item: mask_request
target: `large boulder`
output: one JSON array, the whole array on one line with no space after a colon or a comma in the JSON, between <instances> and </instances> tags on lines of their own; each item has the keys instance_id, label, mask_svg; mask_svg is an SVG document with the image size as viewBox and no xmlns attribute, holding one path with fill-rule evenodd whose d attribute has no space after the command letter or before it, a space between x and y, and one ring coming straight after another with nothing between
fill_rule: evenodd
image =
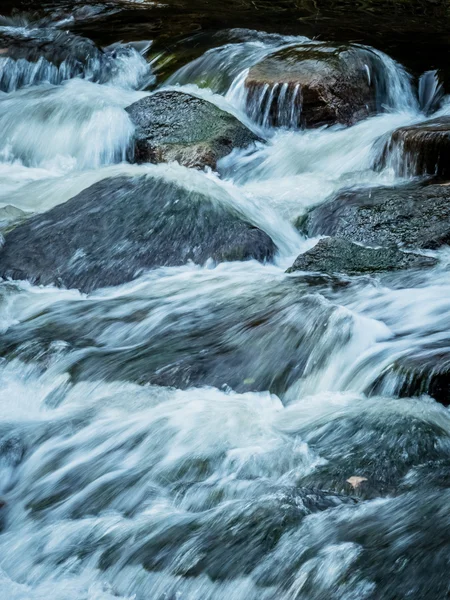
<instances>
[{"instance_id":1,"label":"large boulder","mask_svg":"<svg viewBox=\"0 0 450 600\"><path fill-rule=\"evenodd\" d=\"M350 275L356 275L384 271L390 271L411 268L421 268L429 266L434 266L437 262L434 258L403 252L394 246L378 248L367 248L344 239L328 237L319 241L317 245L308 251L298 256L292 267L287 271L291 272L300 271L316 271L329 274L338 273L344 273Z\"/></svg>"},{"instance_id":2,"label":"large boulder","mask_svg":"<svg viewBox=\"0 0 450 600\"><path fill-rule=\"evenodd\" d=\"M313 209L299 225L310 236L324 235L344 238L367 245L382 246L398 244L408 248L435 249L450 242L450 187L445 185L413 186L409 185L401 187L383 187L344 191L325 203Z\"/></svg>"},{"instance_id":3,"label":"large boulder","mask_svg":"<svg viewBox=\"0 0 450 600\"><path fill-rule=\"evenodd\" d=\"M159 91L134 103L126 109L136 127L134 154L134 160L139 163L150 162L155 163L177 161L184 166L201 168L208 166L214 169L218 160L237 148L245 147L260 139L254 134L234 116L222 110L210 102L183 92L175 91Z\"/></svg>"},{"instance_id":4,"label":"large boulder","mask_svg":"<svg viewBox=\"0 0 450 600\"><path fill-rule=\"evenodd\" d=\"M376 110L378 89L377 76L379 59L374 53L359 47L334 47L327 44L314 44L310 43L278 51L264 59L251 68L245 82L247 89L247 109L253 118L265 125L299 127L314 127L339 123L350 125L368 116Z\"/></svg>"},{"instance_id":5,"label":"large boulder","mask_svg":"<svg viewBox=\"0 0 450 600\"><path fill-rule=\"evenodd\" d=\"M210 257L217 261L256 259L263 261L273 256L276 248L269 236L237 214L232 205L186 189L170 181L145 176L136 178L122 177L107 179L95 184L67 202L58 206L19 225L5 236L5 243L0 252L0 276L28 280L41 284L55 284L88 292L99 287L117 285L131 280L144 270L162 266L182 265L191 260L201 265Z\"/></svg>"},{"instance_id":6,"label":"large boulder","mask_svg":"<svg viewBox=\"0 0 450 600\"><path fill-rule=\"evenodd\" d=\"M414 125L399 128L391 134L382 151L379 167L392 166L399 176L436 175L441 178L450 179L450 117L444 116Z\"/></svg>"}]
</instances>

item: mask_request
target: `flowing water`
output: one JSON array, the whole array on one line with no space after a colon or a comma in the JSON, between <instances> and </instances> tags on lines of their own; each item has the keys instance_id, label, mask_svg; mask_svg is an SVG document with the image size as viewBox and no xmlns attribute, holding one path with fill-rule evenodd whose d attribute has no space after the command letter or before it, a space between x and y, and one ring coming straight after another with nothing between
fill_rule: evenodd
<instances>
[{"instance_id":1,"label":"flowing water","mask_svg":"<svg viewBox=\"0 0 450 600\"><path fill-rule=\"evenodd\" d=\"M318 242L300 235L292 223L307 210L343 188L402 184L411 176L395 168L395 156L382 171L375 168L383 137L399 126L424 121L442 90L433 73L424 76L417 96L407 71L381 51L361 47L377 60L378 70L366 73L383 84L378 114L350 128L299 130L294 124L301 105L301 90L281 91L282 128L273 129L267 119L270 89L250 108L243 84L248 68L275 50L310 40L238 30L229 43L213 48L172 74L162 86L177 87L215 102L238 116L267 142L250 151L235 151L219 163L218 172L194 171L174 164L133 166L124 162L134 129L124 108L150 92L142 91L153 78L150 66L135 48L110 58L107 80L99 80L97 64L82 73L48 70L43 61L33 72L25 62L0 64L4 92L0 97L0 227L25 214L48 210L105 177L148 174L227 203L271 236L279 249L274 263L232 262L156 269L125 285L84 295L76 291L6 281L0 284L0 597L10 600L205 600L444 599L449 595L450 521L449 511L450 417L447 409L430 397L399 398L404 376L391 369L400 359L433 360L436 345L443 356L448 351L450 320L449 252L438 251L439 265L428 272L337 279L284 273L298 254ZM188 385L164 386L173 364L195 371ZM439 114L450 114L445 98Z\"/></svg>"}]
</instances>

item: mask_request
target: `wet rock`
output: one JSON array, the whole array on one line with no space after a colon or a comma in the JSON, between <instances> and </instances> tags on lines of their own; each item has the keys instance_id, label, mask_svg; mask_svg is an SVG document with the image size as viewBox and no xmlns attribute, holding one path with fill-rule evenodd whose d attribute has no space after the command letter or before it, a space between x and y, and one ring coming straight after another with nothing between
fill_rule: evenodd
<instances>
[{"instance_id":1,"label":"wet rock","mask_svg":"<svg viewBox=\"0 0 450 600\"><path fill-rule=\"evenodd\" d=\"M46 81L55 84L70 78L83 75L100 77L101 66L104 56L103 52L90 40L70 33L49 28L5 28L0 31L0 90L7 92L29 85Z\"/></svg>"},{"instance_id":2,"label":"wet rock","mask_svg":"<svg viewBox=\"0 0 450 600\"><path fill-rule=\"evenodd\" d=\"M136 127L136 135L134 153L134 160L139 163L148 162L155 163L177 161L184 166L202 168L206 166L215 168L218 160L228 154L235 148L241 148L260 140L249 129L234 117L207 101L185 93L176 91L160 91L133 104L126 109Z\"/></svg>"},{"instance_id":3,"label":"wet rock","mask_svg":"<svg viewBox=\"0 0 450 600\"><path fill-rule=\"evenodd\" d=\"M379 248L367 248L344 239L331 237L320 240L316 246L298 257L288 272L303 271L316 271L330 274L337 273L344 273L350 275L356 275L360 274L411 268L419 268L436 265L437 261L433 258L415 254L402 252L395 246Z\"/></svg>"},{"instance_id":4,"label":"wet rock","mask_svg":"<svg viewBox=\"0 0 450 600\"><path fill-rule=\"evenodd\" d=\"M446 179L450 179L450 117L441 117L418 124L399 128L393 132L383 149L379 165L382 168L389 166L393 167L397 174L401 176L434 175Z\"/></svg>"},{"instance_id":5,"label":"wet rock","mask_svg":"<svg viewBox=\"0 0 450 600\"><path fill-rule=\"evenodd\" d=\"M445 430L437 423L423 418L424 404L415 404L413 400L406 401L375 397L365 397L357 401L360 412L344 410L335 414L326 424L320 419L310 428L299 431L299 435L324 458L325 462L317 467L315 471L300 478L299 484L303 486L314 486L367 499L399 493L402 487L402 481L412 467L441 459L446 456L447 450L441 451L441 445L447 437ZM360 483L355 487L355 481Z\"/></svg>"},{"instance_id":6,"label":"wet rock","mask_svg":"<svg viewBox=\"0 0 450 600\"><path fill-rule=\"evenodd\" d=\"M276 248L269 236L237 214L231 205L185 189L171 182L145 176L139 178L121 177L104 180L83 191L79 195L43 214L37 215L18 226L5 236L5 243L0 253L0 275L17 279L26 279L39 284L55 284L88 292L99 287L117 285L131 280L145 270L161 266L183 265L190 260L202 265L209 257L217 261L256 259L263 261L272 258Z\"/></svg>"},{"instance_id":7,"label":"wet rock","mask_svg":"<svg viewBox=\"0 0 450 600\"><path fill-rule=\"evenodd\" d=\"M370 115L377 108L377 68L378 60L376 55L362 48L350 47L336 47L326 44L305 44L276 52L251 68L245 83L248 90L247 109L252 116L273 126L291 126L314 127L339 123L350 125Z\"/></svg>"},{"instance_id":8,"label":"wet rock","mask_svg":"<svg viewBox=\"0 0 450 600\"><path fill-rule=\"evenodd\" d=\"M271 585L277 574L257 569L260 562L274 551L283 536L299 527L306 516L341 506L356 506L358 501L353 498L315 489L278 489L271 494L262 494L249 499L228 501L211 510L174 514L170 527L154 527L153 523L146 523L138 540L125 539L126 547L132 544L127 553L129 564L141 564L149 571L168 569L175 575L192 577L204 574L213 580L228 580L251 574L254 570L259 583L263 585ZM115 543L104 553L100 560L101 569L120 561L125 546Z\"/></svg>"},{"instance_id":9,"label":"wet rock","mask_svg":"<svg viewBox=\"0 0 450 600\"><path fill-rule=\"evenodd\" d=\"M408 248L435 249L450 242L450 187L445 185L413 186L409 185L401 187L385 187L345 191L321 205L313 209L300 225L310 236L323 235L340 237L371 246L388 246L397 244Z\"/></svg>"},{"instance_id":10,"label":"wet rock","mask_svg":"<svg viewBox=\"0 0 450 600\"><path fill-rule=\"evenodd\" d=\"M89 298L82 302L59 303L10 328L0 336L0 355L35 361L38 356L47 364L54 351L68 353L65 363L75 381L88 380L127 381L177 387L183 389L205 385L220 388L228 386L239 392L268 390L281 396L302 377L308 377L324 367L332 355L330 348L342 349L351 339L354 322L352 314L339 308L312 291L308 279L298 276L272 282L255 280L241 281L236 294L236 279L225 279L219 287L203 279L205 273L195 283L196 294L186 293L179 281L152 279L147 289L108 300Z\"/></svg>"},{"instance_id":11,"label":"wet rock","mask_svg":"<svg viewBox=\"0 0 450 600\"><path fill-rule=\"evenodd\" d=\"M450 406L450 348L444 339L441 343L437 342L432 345L426 344L418 351L414 351L405 356L400 358L388 367L372 384L368 392L373 394L386 392L401 397L416 397L425 394L430 396L445 406Z\"/></svg>"}]
</instances>

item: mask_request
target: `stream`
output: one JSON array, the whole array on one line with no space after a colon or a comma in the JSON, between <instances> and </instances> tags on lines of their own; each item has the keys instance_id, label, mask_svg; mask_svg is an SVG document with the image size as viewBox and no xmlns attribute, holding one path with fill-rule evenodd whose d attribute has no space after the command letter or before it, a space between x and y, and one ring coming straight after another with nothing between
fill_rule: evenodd
<instances>
[{"instance_id":1,"label":"stream","mask_svg":"<svg viewBox=\"0 0 450 600\"><path fill-rule=\"evenodd\" d=\"M121 34L106 66L92 61L81 72L71 65L0 58L0 228L6 236L10 222L53 209L105 178L146 177L167 182L230 207L272 238L277 250L272 261L251 260L163 266L143 273L129 282L88 292L20 280L0 279L0 596L6 600L354 600L447 599L450 550L450 412L430 394L401 392L408 376L395 366L406 360L427 364L450 354L450 254L447 246L423 251L438 260L434 268L338 277L287 271L298 255L314 247L321 236L308 237L295 226L309 211L344 190L423 183L423 179L398 168L395 151L382 168L377 163L381 141L397 128L420 123L431 116L450 117L450 99L433 100L441 91L432 75L417 84L409 70L385 51L357 39L358 47L376 60L380 94L376 113L348 127L336 125L307 129L298 127L300 90L278 89L278 126L274 126L269 88L250 99L244 83L251 68L270 54L302 44L316 44L307 35L242 28L241 23L192 44L191 50L175 60L150 37L129 47ZM125 109L158 89L182 91L208 101L235 116L263 141L250 148L236 149L219 160L217 168L193 169L175 163L129 164L129 150L135 129ZM17 15L0 21L0 34L24 35L38 25L21 21ZM170 380L173 364L190 379ZM89 19L85 31L97 26Z\"/></svg>"}]
</instances>

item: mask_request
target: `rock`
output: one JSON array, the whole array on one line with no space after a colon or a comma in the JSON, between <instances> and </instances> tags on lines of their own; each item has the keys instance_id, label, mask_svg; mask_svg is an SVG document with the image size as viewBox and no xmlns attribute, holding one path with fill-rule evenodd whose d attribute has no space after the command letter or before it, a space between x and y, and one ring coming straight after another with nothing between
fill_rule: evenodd
<instances>
[{"instance_id":1,"label":"rock","mask_svg":"<svg viewBox=\"0 0 450 600\"><path fill-rule=\"evenodd\" d=\"M83 75L96 79L101 79L101 70L104 54L91 40L66 32L60 31L50 28L36 28L32 29L18 28L4 28L0 33L0 91L9 92L27 85L39 83L45 81L56 84L64 80Z\"/></svg>"},{"instance_id":2,"label":"rock","mask_svg":"<svg viewBox=\"0 0 450 600\"><path fill-rule=\"evenodd\" d=\"M216 285L207 271L196 275L195 281L188 277L182 285L178 279L152 277L145 288L106 298L90 297L81 302L75 300L55 304L12 326L0 336L0 356L11 358L17 355L22 361L41 360L47 365L54 351L67 353L64 362L74 381L90 380L129 381L141 384L147 383L184 389L199 386L230 387L238 392L269 391L281 396L302 377L314 376L329 358L329 348L345 348L352 336L354 322L353 315L328 301L311 286L307 277L301 276L273 280L262 275L242 279L237 290L235 277L222 275L220 285Z\"/></svg>"},{"instance_id":3,"label":"rock","mask_svg":"<svg viewBox=\"0 0 450 600\"><path fill-rule=\"evenodd\" d=\"M184 265L190 260L201 265L210 257L217 261L256 259L262 261L270 259L276 250L269 236L242 218L226 202L187 190L172 182L145 176L136 178L120 177L100 181L70 200L19 225L5 236L5 244L0 253L0 276L16 279L26 279L39 284L55 284L88 292L99 287L117 285L131 280L144 270L162 266Z\"/></svg>"},{"instance_id":4,"label":"rock","mask_svg":"<svg viewBox=\"0 0 450 600\"><path fill-rule=\"evenodd\" d=\"M214 169L218 160L228 154L235 148L241 148L261 140L244 125L239 120L207 101L185 93L176 91L160 91L138 101L126 109L136 127L136 135L134 153L134 161L139 163L148 162L158 163L162 162L177 161L184 166L201 168L208 166Z\"/></svg>"},{"instance_id":5,"label":"rock","mask_svg":"<svg viewBox=\"0 0 450 600\"><path fill-rule=\"evenodd\" d=\"M375 54L366 49L354 47L334 47L327 44L306 44L281 50L267 57L250 69L245 84L248 90L247 101L247 109L251 115L259 121L271 126L314 127L339 123L350 125L368 116L376 110L377 106L379 58Z\"/></svg>"},{"instance_id":6,"label":"rock","mask_svg":"<svg viewBox=\"0 0 450 600\"><path fill-rule=\"evenodd\" d=\"M445 406L450 406L450 349L445 341L438 341L433 346L426 344L419 350L412 351L407 355L400 358L388 367L371 385L367 393L376 394L383 393L386 389L390 394L402 397L415 397L427 394Z\"/></svg>"},{"instance_id":7,"label":"rock","mask_svg":"<svg viewBox=\"0 0 450 600\"><path fill-rule=\"evenodd\" d=\"M345 191L328 201L312 210L300 225L309 236L323 235L340 237L371 246L388 246L397 244L408 248L435 249L450 242L450 187L445 185L433 185L425 186L409 185L400 187L385 187Z\"/></svg>"},{"instance_id":8,"label":"rock","mask_svg":"<svg viewBox=\"0 0 450 600\"><path fill-rule=\"evenodd\" d=\"M393 132L384 147L378 167L382 168L392 166L399 176L435 175L441 178L450 179L450 117L440 117L418 124L399 128Z\"/></svg>"},{"instance_id":9,"label":"rock","mask_svg":"<svg viewBox=\"0 0 450 600\"><path fill-rule=\"evenodd\" d=\"M319 241L316 246L298 257L288 272L303 271L317 271L329 274L338 273L344 273L351 275L411 268L418 268L433 266L437 263L436 259L415 254L402 252L395 246L379 248L367 248L341 238L326 238Z\"/></svg>"}]
</instances>

